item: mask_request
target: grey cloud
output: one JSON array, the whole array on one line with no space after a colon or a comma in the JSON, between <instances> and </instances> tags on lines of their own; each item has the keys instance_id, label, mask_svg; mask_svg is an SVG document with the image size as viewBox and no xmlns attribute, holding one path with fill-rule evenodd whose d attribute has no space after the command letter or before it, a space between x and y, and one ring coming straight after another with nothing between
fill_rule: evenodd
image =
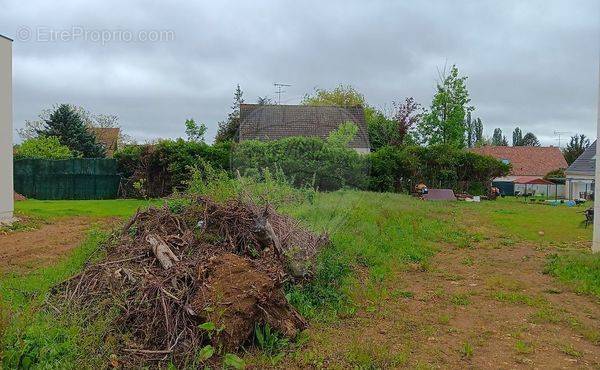
<instances>
[{"instance_id":1,"label":"grey cloud","mask_svg":"<svg viewBox=\"0 0 600 370\"><path fill-rule=\"evenodd\" d=\"M188 117L207 123L210 137L216 132L216 124L228 114L235 84L241 84L247 101L254 101L259 96L275 97L273 82L292 83L282 98L285 103L296 103L315 87L329 88L341 83L350 84L362 91L372 105L383 108L407 95L428 106L435 88L438 68L455 63L469 77L468 84L477 115L483 119L488 135L497 126L509 135L515 125L537 134L546 145L555 144L553 130L579 132L595 137L600 23L600 2L593 0L567 1L424 1L420 2L364 1L147 2L75 1L54 2L5 0L0 5L0 33L13 37L20 26L65 29L75 26L91 30L174 30L175 40L167 42L110 42L104 45L83 40L67 42L14 42L15 127L21 127L26 119L33 119L39 111L61 101L82 105L95 112L118 114L124 129L141 140L183 135L183 122Z\"/></svg>"}]
</instances>

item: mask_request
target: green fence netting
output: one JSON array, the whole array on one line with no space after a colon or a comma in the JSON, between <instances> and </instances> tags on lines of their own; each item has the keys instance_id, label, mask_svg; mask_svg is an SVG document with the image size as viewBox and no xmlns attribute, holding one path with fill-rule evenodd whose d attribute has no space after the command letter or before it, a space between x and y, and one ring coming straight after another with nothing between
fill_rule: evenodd
<instances>
[{"instance_id":1,"label":"green fence netting","mask_svg":"<svg viewBox=\"0 0 600 370\"><path fill-rule=\"evenodd\" d=\"M35 159L14 160L14 185L15 191L29 198L40 199L111 199L117 197L119 185L121 177L117 173L117 164L115 159L77 159L57 160Z\"/></svg>"}]
</instances>

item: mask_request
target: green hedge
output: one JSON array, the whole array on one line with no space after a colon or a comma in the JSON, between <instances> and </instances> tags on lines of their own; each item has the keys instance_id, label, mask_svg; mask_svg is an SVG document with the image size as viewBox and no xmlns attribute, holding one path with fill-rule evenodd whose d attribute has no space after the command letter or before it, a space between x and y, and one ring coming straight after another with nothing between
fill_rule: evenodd
<instances>
[{"instance_id":1,"label":"green hedge","mask_svg":"<svg viewBox=\"0 0 600 370\"><path fill-rule=\"evenodd\" d=\"M422 181L432 188L451 188L457 191L466 191L477 195L485 192L493 178L506 175L511 167L494 158L480 155L450 146L441 145L425 147L416 146L398 147L384 147L370 155L371 168L370 185L371 190L380 191L411 191L415 184Z\"/></svg>"},{"instance_id":2,"label":"green hedge","mask_svg":"<svg viewBox=\"0 0 600 370\"><path fill-rule=\"evenodd\" d=\"M114 158L118 160L118 170L123 175L122 196L136 196L161 197L169 195L175 190L184 190L186 181L190 178L192 167L197 166L199 161L207 161L213 168L229 169L229 159L231 143L224 143L209 145L203 142L186 141L182 139L175 140L162 140L155 144L131 145L126 146L114 154Z\"/></svg>"},{"instance_id":3,"label":"green hedge","mask_svg":"<svg viewBox=\"0 0 600 370\"><path fill-rule=\"evenodd\" d=\"M283 172L286 178L296 186L302 187L307 186L326 191L349 187L362 189L368 187L368 158L352 149L315 137L291 137L273 141L245 141L235 145L231 158L232 169L243 175L252 176L258 175L266 168L273 172Z\"/></svg>"},{"instance_id":4,"label":"green hedge","mask_svg":"<svg viewBox=\"0 0 600 370\"><path fill-rule=\"evenodd\" d=\"M484 194L492 178L506 175L510 168L496 159L444 145L424 147L418 146L393 147L386 146L368 155L361 154L331 139L325 140L313 137L291 137L274 141L246 141L239 143L223 143L211 145L201 142L179 140L163 140L156 144L130 145L115 153L119 171L124 179L121 187L123 196L135 196L162 197L170 194L175 190L183 190L191 174L190 169L197 166L201 160L207 162L214 168L228 170L232 176L238 173L245 176L261 177L267 167L271 172L284 175L287 180L297 187L311 187L325 191L347 188L366 189L391 192L410 191L416 183L422 181L433 188L450 188L475 194Z\"/></svg>"}]
</instances>

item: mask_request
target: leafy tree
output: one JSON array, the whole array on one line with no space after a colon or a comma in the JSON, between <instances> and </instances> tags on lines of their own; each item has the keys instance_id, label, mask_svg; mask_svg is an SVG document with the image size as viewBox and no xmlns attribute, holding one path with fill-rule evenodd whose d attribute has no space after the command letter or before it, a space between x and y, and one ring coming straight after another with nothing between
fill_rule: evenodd
<instances>
[{"instance_id":1,"label":"leafy tree","mask_svg":"<svg viewBox=\"0 0 600 370\"><path fill-rule=\"evenodd\" d=\"M459 77L459 71L457 67L453 65L448 75L442 75L435 94L429 111L424 115L423 119L418 128L419 134L423 142L430 145L439 144L447 144L462 148L465 146L465 135L466 131L465 122L465 118L466 114L474 109L473 107L468 105L470 101L469 94L466 85L467 76Z\"/></svg>"},{"instance_id":2,"label":"leafy tree","mask_svg":"<svg viewBox=\"0 0 600 370\"><path fill-rule=\"evenodd\" d=\"M471 112L468 112L465 124L467 131L467 147L471 148L473 147L480 146L484 143L483 130L483 124L481 118L471 119Z\"/></svg>"},{"instance_id":3,"label":"leafy tree","mask_svg":"<svg viewBox=\"0 0 600 370\"><path fill-rule=\"evenodd\" d=\"M558 184L565 184L565 168L561 168L551 171L544 176L544 179L551 181Z\"/></svg>"},{"instance_id":4,"label":"leafy tree","mask_svg":"<svg viewBox=\"0 0 600 370\"><path fill-rule=\"evenodd\" d=\"M121 129L118 116L111 114L99 114L93 113L80 106L72 106L73 110L80 116L86 127L99 128L120 128L118 143L121 144L131 144L135 143L135 140ZM23 128L17 130L17 132L21 138L25 140L38 137L38 132L44 129L45 122L58 107L58 105L50 109L43 109L39 115L37 120L26 120Z\"/></svg>"},{"instance_id":5,"label":"leafy tree","mask_svg":"<svg viewBox=\"0 0 600 370\"><path fill-rule=\"evenodd\" d=\"M497 146L508 146L508 141L506 137L502 134L502 130L499 128L495 128L493 134L491 144Z\"/></svg>"},{"instance_id":6,"label":"leafy tree","mask_svg":"<svg viewBox=\"0 0 600 370\"><path fill-rule=\"evenodd\" d=\"M364 96L353 87L349 85L340 84L335 88L331 90L319 89L316 88L313 95L305 95L301 103L302 105L323 106L330 106L350 107L357 106L366 107L367 105Z\"/></svg>"},{"instance_id":7,"label":"leafy tree","mask_svg":"<svg viewBox=\"0 0 600 370\"><path fill-rule=\"evenodd\" d=\"M24 141L19 145L15 146L14 156L15 160L29 158L54 159L64 159L73 158L74 156L69 147L62 145L57 137L51 136L38 136L40 137L31 138Z\"/></svg>"},{"instance_id":8,"label":"leafy tree","mask_svg":"<svg viewBox=\"0 0 600 370\"><path fill-rule=\"evenodd\" d=\"M396 120L390 118L380 111L368 105L364 96L352 86L340 84L332 90L318 89L312 95L306 94L301 103L302 105L352 107L359 106L363 108L372 151L387 145L392 145L401 141L399 134L398 125Z\"/></svg>"},{"instance_id":9,"label":"leafy tree","mask_svg":"<svg viewBox=\"0 0 600 370\"><path fill-rule=\"evenodd\" d=\"M422 117L423 113L420 104L416 102L413 97L407 97L401 104L394 103L395 112L394 117L396 124L398 133L394 144L399 145L403 143L407 135L413 127L415 127Z\"/></svg>"},{"instance_id":10,"label":"leafy tree","mask_svg":"<svg viewBox=\"0 0 600 370\"><path fill-rule=\"evenodd\" d=\"M240 105L244 103L243 92L238 84L234 93L234 97L233 102L231 107L232 111L228 116L227 120L219 122L218 127L217 133L215 137L215 142L219 143L227 141L239 141L239 129L240 109Z\"/></svg>"},{"instance_id":11,"label":"leafy tree","mask_svg":"<svg viewBox=\"0 0 600 370\"><path fill-rule=\"evenodd\" d=\"M536 136L533 133L529 132L528 133L524 135L521 144L521 146L534 146L539 147L540 145L540 143Z\"/></svg>"},{"instance_id":12,"label":"leafy tree","mask_svg":"<svg viewBox=\"0 0 600 370\"><path fill-rule=\"evenodd\" d=\"M472 146L480 146L484 143L485 139L483 133L483 124L481 118L477 118L472 122L473 130L473 136L474 142L473 140Z\"/></svg>"},{"instance_id":13,"label":"leafy tree","mask_svg":"<svg viewBox=\"0 0 600 370\"><path fill-rule=\"evenodd\" d=\"M522 146L523 144L523 134L520 128L518 127L516 127L512 135L512 145L515 146Z\"/></svg>"},{"instance_id":14,"label":"leafy tree","mask_svg":"<svg viewBox=\"0 0 600 370\"><path fill-rule=\"evenodd\" d=\"M364 109L366 122L369 136L369 139L372 151L375 151L385 146L390 145L400 141L398 137L399 133L397 127L397 123L394 119L388 118L385 114L378 110L369 107Z\"/></svg>"},{"instance_id":15,"label":"leafy tree","mask_svg":"<svg viewBox=\"0 0 600 370\"><path fill-rule=\"evenodd\" d=\"M196 124L195 119L187 119L185 122L186 129L185 131L189 141L202 142L206 141L204 137L207 129L206 125L204 123L200 123L200 125Z\"/></svg>"},{"instance_id":16,"label":"leafy tree","mask_svg":"<svg viewBox=\"0 0 600 370\"><path fill-rule=\"evenodd\" d=\"M332 145L339 147L348 147L349 143L353 140L356 135L358 131L358 126L354 123L349 121L343 123L339 126L337 130L331 132L327 138L327 142Z\"/></svg>"},{"instance_id":17,"label":"leafy tree","mask_svg":"<svg viewBox=\"0 0 600 370\"><path fill-rule=\"evenodd\" d=\"M570 142L567 145L563 150L563 154L566 160L569 165L575 161L590 145L590 140L583 134L576 134L570 138Z\"/></svg>"},{"instance_id":18,"label":"leafy tree","mask_svg":"<svg viewBox=\"0 0 600 370\"><path fill-rule=\"evenodd\" d=\"M474 146L475 138L474 125L475 121L473 119L472 121L471 112L467 112L465 123L467 139L466 137L466 144L468 148L470 148Z\"/></svg>"},{"instance_id":19,"label":"leafy tree","mask_svg":"<svg viewBox=\"0 0 600 370\"><path fill-rule=\"evenodd\" d=\"M50 114L49 118L45 120L43 126L35 131L40 136L54 136L58 138L61 144L67 146L76 156L80 155L87 158L100 158L105 157L106 151L103 145L97 142L95 135L89 131L81 117L72 106L65 104L60 104L55 111Z\"/></svg>"}]
</instances>

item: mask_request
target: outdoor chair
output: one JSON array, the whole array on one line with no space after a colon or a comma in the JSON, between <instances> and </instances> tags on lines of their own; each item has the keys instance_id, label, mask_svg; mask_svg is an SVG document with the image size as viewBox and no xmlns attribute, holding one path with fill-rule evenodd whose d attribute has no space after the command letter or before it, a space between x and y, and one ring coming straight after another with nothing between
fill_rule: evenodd
<instances>
[{"instance_id":1,"label":"outdoor chair","mask_svg":"<svg viewBox=\"0 0 600 370\"><path fill-rule=\"evenodd\" d=\"M593 208L589 208L582 212L585 214L585 225L586 229L589 224L593 224L594 214L594 210Z\"/></svg>"}]
</instances>

